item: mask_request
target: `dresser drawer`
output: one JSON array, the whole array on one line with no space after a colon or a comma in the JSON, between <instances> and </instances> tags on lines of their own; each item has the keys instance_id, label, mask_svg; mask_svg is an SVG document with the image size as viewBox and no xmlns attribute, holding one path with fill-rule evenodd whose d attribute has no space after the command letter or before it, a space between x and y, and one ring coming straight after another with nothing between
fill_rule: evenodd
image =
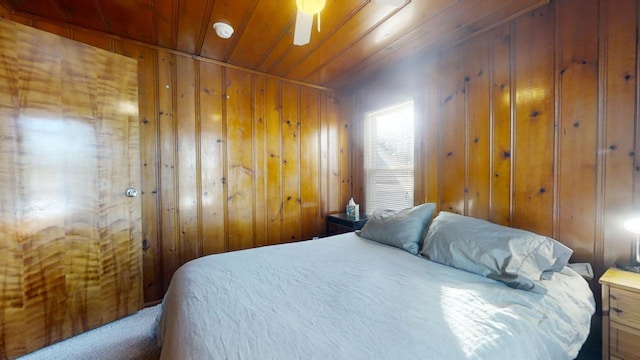
<instances>
[{"instance_id":1,"label":"dresser drawer","mask_svg":"<svg viewBox=\"0 0 640 360\"><path fill-rule=\"evenodd\" d=\"M635 329L622 325L611 322L610 333L610 359L624 359L622 360L636 359L640 359L640 330Z\"/></svg>"},{"instance_id":2,"label":"dresser drawer","mask_svg":"<svg viewBox=\"0 0 640 360\"><path fill-rule=\"evenodd\" d=\"M640 330L640 293L633 292L613 287L610 288L610 309L609 313L611 321L614 321Z\"/></svg>"}]
</instances>

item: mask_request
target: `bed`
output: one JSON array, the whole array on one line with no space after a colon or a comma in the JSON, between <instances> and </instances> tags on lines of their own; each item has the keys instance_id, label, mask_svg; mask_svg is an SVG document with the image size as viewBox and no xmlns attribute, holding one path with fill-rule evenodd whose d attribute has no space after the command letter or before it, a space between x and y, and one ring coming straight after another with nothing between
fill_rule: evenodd
<instances>
[{"instance_id":1,"label":"bed","mask_svg":"<svg viewBox=\"0 0 640 360\"><path fill-rule=\"evenodd\" d=\"M351 233L313 240L207 256L186 263L175 273L163 302L163 310L158 324L157 337L162 347L161 359L503 359L574 359L589 333L591 315L595 308L593 296L586 281L569 267L554 262L558 269L541 274L531 289L497 279L489 274L481 274L443 263L425 253L432 232L454 232L461 226L437 223L439 215L429 229L419 232L420 253Z\"/></svg>"}]
</instances>

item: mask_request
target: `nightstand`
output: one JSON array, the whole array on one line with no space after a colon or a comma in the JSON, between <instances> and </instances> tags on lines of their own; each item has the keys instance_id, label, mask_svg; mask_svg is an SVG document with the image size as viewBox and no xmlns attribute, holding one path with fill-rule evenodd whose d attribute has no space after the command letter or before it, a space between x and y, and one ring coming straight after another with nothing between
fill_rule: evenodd
<instances>
[{"instance_id":1,"label":"nightstand","mask_svg":"<svg viewBox=\"0 0 640 360\"><path fill-rule=\"evenodd\" d=\"M326 219L327 225L327 236L348 232L359 230L364 226L368 219L368 215L360 215L357 221L354 217L347 217L345 212L338 214L329 214Z\"/></svg>"},{"instance_id":2,"label":"nightstand","mask_svg":"<svg viewBox=\"0 0 640 360\"><path fill-rule=\"evenodd\" d=\"M599 280L602 285L602 299L603 359L640 359L640 274L610 267Z\"/></svg>"}]
</instances>

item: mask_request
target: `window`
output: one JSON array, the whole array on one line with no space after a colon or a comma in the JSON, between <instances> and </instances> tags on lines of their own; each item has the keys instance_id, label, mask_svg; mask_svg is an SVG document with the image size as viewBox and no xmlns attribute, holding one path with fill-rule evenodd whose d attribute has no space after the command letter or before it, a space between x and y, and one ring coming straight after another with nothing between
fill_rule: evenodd
<instances>
[{"instance_id":1,"label":"window","mask_svg":"<svg viewBox=\"0 0 640 360\"><path fill-rule=\"evenodd\" d=\"M413 100L383 109L366 113L364 121L364 164L366 211L370 215L376 208L385 209L401 209L410 207L414 205L414 109Z\"/></svg>"}]
</instances>

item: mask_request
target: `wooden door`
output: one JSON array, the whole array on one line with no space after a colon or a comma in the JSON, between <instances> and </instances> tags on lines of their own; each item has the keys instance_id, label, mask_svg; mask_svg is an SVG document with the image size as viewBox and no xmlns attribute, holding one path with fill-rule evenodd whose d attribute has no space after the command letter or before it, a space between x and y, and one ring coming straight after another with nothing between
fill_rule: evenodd
<instances>
[{"instance_id":1,"label":"wooden door","mask_svg":"<svg viewBox=\"0 0 640 360\"><path fill-rule=\"evenodd\" d=\"M141 270L141 221L139 197L125 197L125 189L139 187L139 160L137 74L137 61L1 19L0 21L0 358L13 358L137 311L142 305Z\"/></svg>"}]
</instances>

